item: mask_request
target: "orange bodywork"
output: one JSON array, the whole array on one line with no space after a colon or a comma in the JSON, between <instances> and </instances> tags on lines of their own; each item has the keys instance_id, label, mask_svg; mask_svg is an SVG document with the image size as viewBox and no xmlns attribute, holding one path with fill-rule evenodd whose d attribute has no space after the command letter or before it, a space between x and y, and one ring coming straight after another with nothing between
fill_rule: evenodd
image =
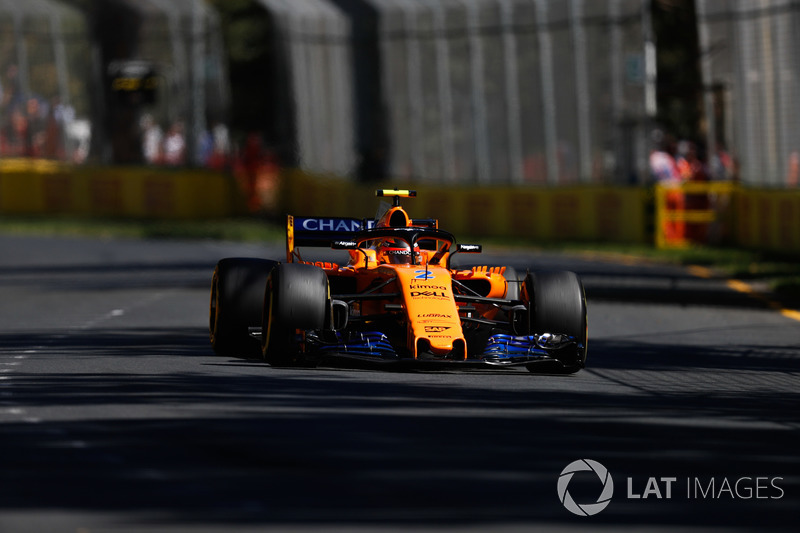
<instances>
[{"instance_id":1,"label":"orange bodywork","mask_svg":"<svg viewBox=\"0 0 800 533\"><path fill-rule=\"evenodd\" d=\"M295 248L294 218L289 215L287 223L287 261L313 264L323 269L330 278L351 278L357 294L371 293L372 298L355 301L350 305L350 313L359 317L385 317L391 313L397 322L406 327L406 349L416 359L422 351L453 360L467 360L467 344L462 327L462 317L480 316L491 318L499 311L490 304L480 303L469 305L456 301L454 290L465 295L463 284L478 288L478 295L489 298L505 298L509 287L503 273L505 267L477 267L470 269L448 269L451 254L448 250L455 243L433 238L426 238L413 264L388 264L368 241L358 243L357 247L349 249L350 259L346 265L324 262L304 262ZM401 207L395 206L386 211L375 224L374 228L415 228L415 223ZM425 228L437 228L438 221L425 221ZM386 298L380 298L377 294L386 294Z\"/></svg>"},{"instance_id":2,"label":"orange bodywork","mask_svg":"<svg viewBox=\"0 0 800 533\"><path fill-rule=\"evenodd\" d=\"M436 355L444 355L452 353L455 357L466 359L466 341L463 334L457 306L454 298L450 273L447 269L435 266L421 267L391 265L403 295L404 309L408 326L408 346L414 353L415 358L421 349L426 348Z\"/></svg>"}]
</instances>

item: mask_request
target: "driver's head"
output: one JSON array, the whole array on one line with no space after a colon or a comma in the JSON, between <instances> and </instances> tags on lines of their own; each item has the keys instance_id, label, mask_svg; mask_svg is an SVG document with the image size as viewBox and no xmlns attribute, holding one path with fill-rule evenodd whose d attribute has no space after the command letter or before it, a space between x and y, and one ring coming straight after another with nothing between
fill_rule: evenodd
<instances>
[{"instance_id":1,"label":"driver's head","mask_svg":"<svg viewBox=\"0 0 800 533\"><path fill-rule=\"evenodd\" d=\"M379 254L384 262L392 264L411 264L414 262L411 247L407 242L401 239L395 239L389 238L381 241L379 248ZM415 255L419 257L419 247L415 246Z\"/></svg>"}]
</instances>

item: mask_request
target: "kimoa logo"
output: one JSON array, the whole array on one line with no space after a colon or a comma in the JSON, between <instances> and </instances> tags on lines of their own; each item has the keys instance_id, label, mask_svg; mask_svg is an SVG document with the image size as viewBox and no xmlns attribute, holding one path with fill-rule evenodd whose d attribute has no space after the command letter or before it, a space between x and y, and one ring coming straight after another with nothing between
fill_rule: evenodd
<instances>
[{"instance_id":1,"label":"kimoa logo","mask_svg":"<svg viewBox=\"0 0 800 533\"><path fill-rule=\"evenodd\" d=\"M557 488L559 499L567 510L579 516L591 516L597 514L606 508L610 501L613 495L614 486L612 478L608 471L603 465L596 461L589 459L580 459L568 464L561 473L558 480ZM575 473L583 471L592 471L597 475L603 485L602 490L596 502L585 504L580 504L574 501L568 490L568 486Z\"/></svg>"}]
</instances>

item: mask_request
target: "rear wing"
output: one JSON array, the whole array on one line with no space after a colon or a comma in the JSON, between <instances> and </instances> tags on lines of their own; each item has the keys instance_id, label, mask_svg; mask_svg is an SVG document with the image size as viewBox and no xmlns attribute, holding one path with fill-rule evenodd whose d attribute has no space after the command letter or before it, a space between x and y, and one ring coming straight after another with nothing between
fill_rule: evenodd
<instances>
[{"instance_id":1,"label":"rear wing","mask_svg":"<svg viewBox=\"0 0 800 533\"><path fill-rule=\"evenodd\" d=\"M301 259L296 252L297 246L330 247L333 241L352 239L356 233L362 230L371 228L375 226L375 219L362 219L342 217L295 217L288 214L287 221L287 262L293 262L294 258Z\"/></svg>"}]
</instances>

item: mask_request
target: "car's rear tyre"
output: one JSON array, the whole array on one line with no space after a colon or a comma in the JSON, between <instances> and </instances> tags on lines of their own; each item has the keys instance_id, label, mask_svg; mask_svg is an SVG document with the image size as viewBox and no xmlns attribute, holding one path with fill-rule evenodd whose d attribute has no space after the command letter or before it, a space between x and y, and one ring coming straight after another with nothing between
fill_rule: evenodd
<instances>
[{"instance_id":1,"label":"car's rear tyre","mask_svg":"<svg viewBox=\"0 0 800 533\"><path fill-rule=\"evenodd\" d=\"M562 373L575 373L586 365L588 335L586 302L584 288L580 279L574 272L563 271L547 272L528 273L525 282L525 290L530 303L529 319L530 323L530 333L542 333L565 334L575 337L580 347L576 353L557 362L537 362L526 366L531 372Z\"/></svg>"},{"instance_id":2,"label":"car's rear tyre","mask_svg":"<svg viewBox=\"0 0 800 533\"><path fill-rule=\"evenodd\" d=\"M261 347L263 356L266 362L273 366L285 366L298 363L298 350L297 335L299 331L324 329L329 296L327 276L324 271L313 265L294 263L278 264L273 270L267 280L263 300Z\"/></svg>"},{"instance_id":3,"label":"car's rear tyre","mask_svg":"<svg viewBox=\"0 0 800 533\"><path fill-rule=\"evenodd\" d=\"M264 288L270 272L278 262L254 258L227 258L219 261L215 268L212 279L209 326L211 346L217 355L231 357L259 357L261 352L258 340L249 335L249 327L259 327L261 320Z\"/></svg>"}]
</instances>

